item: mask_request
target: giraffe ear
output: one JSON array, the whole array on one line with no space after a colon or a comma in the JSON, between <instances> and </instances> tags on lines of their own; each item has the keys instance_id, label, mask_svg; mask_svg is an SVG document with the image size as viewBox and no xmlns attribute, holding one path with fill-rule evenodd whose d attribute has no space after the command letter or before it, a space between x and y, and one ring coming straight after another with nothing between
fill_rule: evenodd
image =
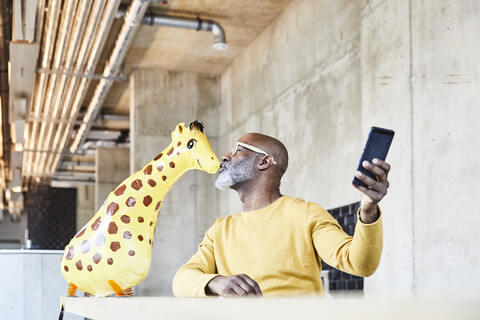
<instances>
[{"instance_id":1,"label":"giraffe ear","mask_svg":"<svg viewBox=\"0 0 480 320\"><path fill-rule=\"evenodd\" d=\"M179 123L181 124L178 124L174 131L171 132L172 141L176 139L179 135L181 135L184 129L186 128L184 123Z\"/></svg>"}]
</instances>

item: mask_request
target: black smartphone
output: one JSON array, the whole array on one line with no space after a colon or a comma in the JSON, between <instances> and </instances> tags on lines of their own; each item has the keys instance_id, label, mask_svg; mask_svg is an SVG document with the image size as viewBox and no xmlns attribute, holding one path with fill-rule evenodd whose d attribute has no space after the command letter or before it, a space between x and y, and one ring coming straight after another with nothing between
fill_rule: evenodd
<instances>
[{"instance_id":1,"label":"black smartphone","mask_svg":"<svg viewBox=\"0 0 480 320\"><path fill-rule=\"evenodd\" d=\"M385 160L394 136L394 131L387 129L376 127L372 127L369 134L367 141L358 165L357 171L361 171L361 172L375 180L376 180L375 175L366 169L362 165L363 161L366 160L370 162L375 158ZM363 182L355 177L353 178L353 184L360 186L368 186Z\"/></svg>"}]
</instances>

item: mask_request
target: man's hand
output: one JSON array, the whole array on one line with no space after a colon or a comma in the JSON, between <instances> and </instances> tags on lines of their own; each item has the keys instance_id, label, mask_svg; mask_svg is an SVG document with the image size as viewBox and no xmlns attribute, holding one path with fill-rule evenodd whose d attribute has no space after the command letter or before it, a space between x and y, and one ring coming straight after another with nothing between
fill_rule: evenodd
<instances>
[{"instance_id":1,"label":"man's hand","mask_svg":"<svg viewBox=\"0 0 480 320\"><path fill-rule=\"evenodd\" d=\"M227 297L228 296L247 296L245 295L254 296L262 296L262 293L257 283L245 274L240 275L226 276L218 276L212 279L206 286L205 291L207 295L215 295Z\"/></svg>"},{"instance_id":2,"label":"man's hand","mask_svg":"<svg viewBox=\"0 0 480 320\"><path fill-rule=\"evenodd\" d=\"M387 163L379 159L373 159L371 163L367 161L362 162L362 166L371 172L376 176L377 181L365 175L359 171L355 172L356 177L365 183L368 187L354 185L355 188L359 189L362 193L361 205L360 218L363 223L373 223L378 219L379 215L377 208L378 203L380 202L387 193L387 190L389 186L388 178L388 174L390 170L390 165Z\"/></svg>"}]
</instances>

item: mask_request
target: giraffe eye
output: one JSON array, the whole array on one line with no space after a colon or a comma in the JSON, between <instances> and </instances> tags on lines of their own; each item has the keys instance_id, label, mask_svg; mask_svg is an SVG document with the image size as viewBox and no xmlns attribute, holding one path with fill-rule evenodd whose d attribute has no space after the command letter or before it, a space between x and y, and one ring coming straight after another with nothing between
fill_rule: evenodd
<instances>
[{"instance_id":1,"label":"giraffe eye","mask_svg":"<svg viewBox=\"0 0 480 320\"><path fill-rule=\"evenodd\" d=\"M194 148L197 142L195 139L190 139L192 140L189 140L187 144L187 148L190 149Z\"/></svg>"}]
</instances>

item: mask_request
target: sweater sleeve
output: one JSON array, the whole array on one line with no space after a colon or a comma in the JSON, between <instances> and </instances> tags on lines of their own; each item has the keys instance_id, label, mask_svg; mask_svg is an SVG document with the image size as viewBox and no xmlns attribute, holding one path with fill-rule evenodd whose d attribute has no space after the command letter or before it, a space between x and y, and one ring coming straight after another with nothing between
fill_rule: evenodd
<instances>
[{"instance_id":1,"label":"sweater sleeve","mask_svg":"<svg viewBox=\"0 0 480 320\"><path fill-rule=\"evenodd\" d=\"M383 246L383 236L381 211L379 218L373 224L364 224L360 219L360 208L357 212L357 222L353 238L346 234L337 222L328 212L321 208L323 212L315 214L316 218L310 221L310 227L312 231L312 236L315 248L321 259L332 267L357 276L367 277L373 274L379 265Z\"/></svg>"},{"instance_id":2,"label":"sweater sleeve","mask_svg":"<svg viewBox=\"0 0 480 320\"><path fill-rule=\"evenodd\" d=\"M172 288L173 292L176 297L206 297L205 287L209 281L218 275L215 261L214 250L214 233L215 223L207 232L198 248L198 251L192 256L188 262L179 269L173 279Z\"/></svg>"}]
</instances>

